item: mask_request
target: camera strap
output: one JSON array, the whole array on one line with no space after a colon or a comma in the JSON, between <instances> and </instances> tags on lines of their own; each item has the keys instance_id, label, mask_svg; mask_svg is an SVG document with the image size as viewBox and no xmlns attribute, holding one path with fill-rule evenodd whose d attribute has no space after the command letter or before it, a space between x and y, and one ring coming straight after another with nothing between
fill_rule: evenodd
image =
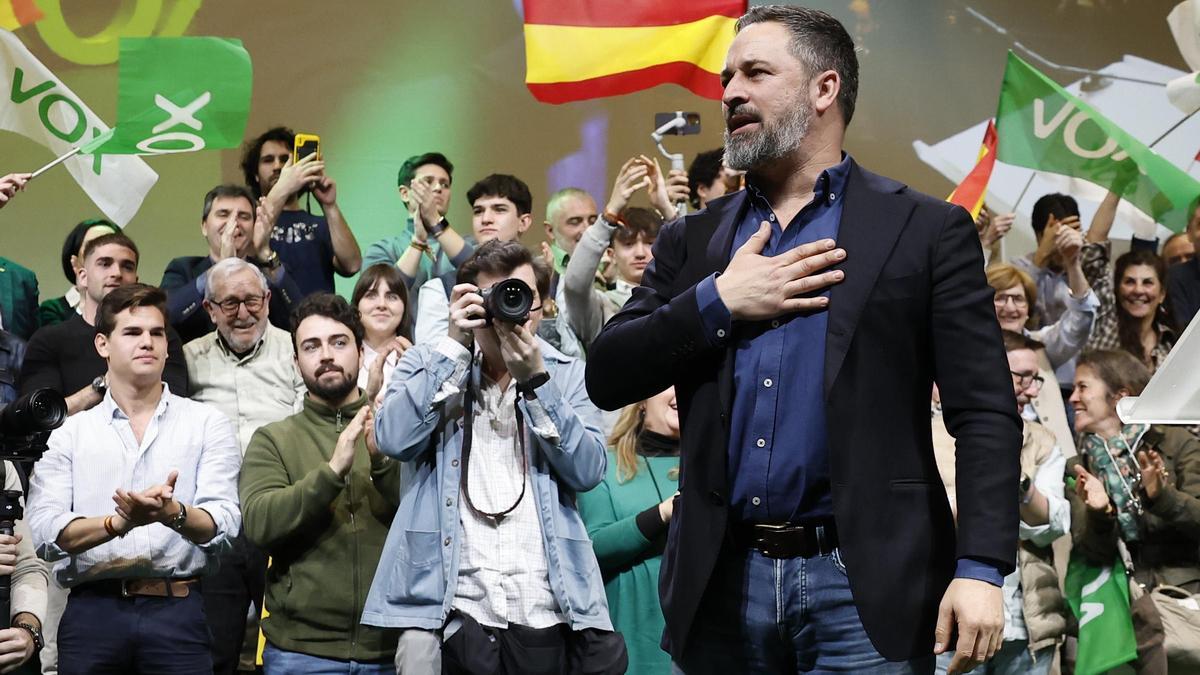
<instances>
[{"instance_id":1,"label":"camera strap","mask_svg":"<svg viewBox=\"0 0 1200 675\"><path fill-rule=\"evenodd\" d=\"M518 445L521 459L521 490L515 502L505 510L494 513L483 511L476 507L471 499L468 486L470 453L472 448L474 391L472 373L473 369L469 367L464 398L464 421L460 483L460 491L469 509L478 516L489 518L499 522L520 504L525 494L528 472L528 456L526 452L525 427L522 414L518 406L519 396L514 400L514 412L516 416Z\"/></svg>"}]
</instances>

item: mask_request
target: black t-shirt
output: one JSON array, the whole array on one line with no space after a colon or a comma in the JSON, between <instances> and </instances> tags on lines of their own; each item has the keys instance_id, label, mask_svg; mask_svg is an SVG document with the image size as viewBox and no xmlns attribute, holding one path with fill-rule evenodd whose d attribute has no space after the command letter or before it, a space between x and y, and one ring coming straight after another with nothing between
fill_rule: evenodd
<instances>
[{"instance_id":1,"label":"black t-shirt","mask_svg":"<svg viewBox=\"0 0 1200 675\"><path fill-rule=\"evenodd\" d=\"M319 291L334 292L333 248L329 226L325 217L308 213L302 210L282 211L271 233L271 246L285 265L296 282L303 297Z\"/></svg>"},{"instance_id":2,"label":"black t-shirt","mask_svg":"<svg viewBox=\"0 0 1200 675\"><path fill-rule=\"evenodd\" d=\"M85 322L81 316L76 315L61 323L39 329L31 338L27 347L20 380L22 395L41 388L50 388L66 396L74 394L107 372L107 364L96 351L94 342L95 328ZM172 328L167 328L167 357L163 377L173 394L185 397L190 395L187 369L180 338Z\"/></svg>"}]
</instances>

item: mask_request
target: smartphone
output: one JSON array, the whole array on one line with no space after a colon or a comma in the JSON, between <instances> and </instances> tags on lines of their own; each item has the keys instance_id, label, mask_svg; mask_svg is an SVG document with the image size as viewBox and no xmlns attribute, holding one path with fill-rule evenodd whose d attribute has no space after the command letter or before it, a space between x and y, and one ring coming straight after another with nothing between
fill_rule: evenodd
<instances>
[{"instance_id":1,"label":"smartphone","mask_svg":"<svg viewBox=\"0 0 1200 675\"><path fill-rule=\"evenodd\" d=\"M319 135L301 133L295 135L293 158L293 164L297 164L303 158L312 154L316 154L319 161L321 158L320 143L320 139Z\"/></svg>"},{"instance_id":2,"label":"smartphone","mask_svg":"<svg viewBox=\"0 0 1200 675\"><path fill-rule=\"evenodd\" d=\"M700 114L693 112L685 112L678 111L674 112L655 113L654 129L659 129L673 120L678 116L682 116L685 120L685 124L674 128L664 133L671 135L692 135L699 134L701 130L700 123Z\"/></svg>"}]
</instances>

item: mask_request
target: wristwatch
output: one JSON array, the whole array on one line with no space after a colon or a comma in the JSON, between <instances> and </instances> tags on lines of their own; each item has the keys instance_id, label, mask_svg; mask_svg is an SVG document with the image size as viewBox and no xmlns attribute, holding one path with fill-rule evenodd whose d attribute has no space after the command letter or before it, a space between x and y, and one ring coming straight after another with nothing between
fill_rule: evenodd
<instances>
[{"instance_id":1,"label":"wristwatch","mask_svg":"<svg viewBox=\"0 0 1200 675\"><path fill-rule=\"evenodd\" d=\"M96 377L91 383L91 387L99 396L103 397L105 394L107 389L107 385L105 377L101 375Z\"/></svg>"},{"instance_id":2,"label":"wristwatch","mask_svg":"<svg viewBox=\"0 0 1200 675\"><path fill-rule=\"evenodd\" d=\"M516 383L517 390L525 400L536 400L537 396L535 390L549 381L550 377L548 373L544 371L535 374L526 381Z\"/></svg>"},{"instance_id":3,"label":"wristwatch","mask_svg":"<svg viewBox=\"0 0 1200 675\"><path fill-rule=\"evenodd\" d=\"M44 648L44 639L41 631L30 623L24 622L18 622L11 627L15 628L19 628L23 629L29 633L34 643L34 654L38 653Z\"/></svg>"},{"instance_id":4,"label":"wristwatch","mask_svg":"<svg viewBox=\"0 0 1200 675\"><path fill-rule=\"evenodd\" d=\"M187 510L185 505L181 501L179 504L179 513L167 522L166 525L177 532L181 532L186 523L187 515Z\"/></svg>"},{"instance_id":5,"label":"wristwatch","mask_svg":"<svg viewBox=\"0 0 1200 675\"><path fill-rule=\"evenodd\" d=\"M280 261L277 251L272 250L269 256L265 259L260 259L256 258L252 261L259 267L264 267L272 270L276 268Z\"/></svg>"},{"instance_id":6,"label":"wristwatch","mask_svg":"<svg viewBox=\"0 0 1200 675\"><path fill-rule=\"evenodd\" d=\"M428 235L436 239L438 237L447 230L450 226L446 218L442 217L438 222L426 228Z\"/></svg>"}]
</instances>

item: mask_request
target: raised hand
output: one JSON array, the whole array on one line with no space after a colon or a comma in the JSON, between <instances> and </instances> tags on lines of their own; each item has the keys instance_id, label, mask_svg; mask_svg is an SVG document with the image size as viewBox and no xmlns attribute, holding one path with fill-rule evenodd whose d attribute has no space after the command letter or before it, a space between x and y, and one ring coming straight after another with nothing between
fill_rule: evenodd
<instances>
[{"instance_id":1,"label":"raised hand","mask_svg":"<svg viewBox=\"0 0 1200 675\"><path fill-rule=\"evenodd\" d=\"M1084 501L1089 510L1102 513L1108 511L1111 503L1102 482L1080 465L1074 465L1074 472L1076 479L1076 484L1075 488L1077 496Z\"/></svg>"},{"instance_id":2,"label":"raised hand","mask_svg":"<svg viewBox=\"0 0 1200 675\"><path fill-rule=\"evenodd\" d=\"M477 287L471 284L458 284L452 290L449 312L449 322L448 335L464 346L469 347L473 338L473 330L486 325L486 311L483 305L483 299Z\"/></svg>"},{"instance_id":3,"label":"raised hand","mask_svg":"<svg viewBox=\"0 0 1200 675\"><path fill-rule=\"evenodd\" d=\"M24 189L27 182L33 175L29 173L11 173L0 178L0 208L3 208L15 195L15 193Z\"/></svg>"},{"instance_id":4,"label":"raised hand","mask_svg":"<svg viewBox=\"0 0 1200 675\"><path fill-rule=\"evenodd\" d=\"M1152 449L1138 451L1136 455L1141 475L1141 486L1148 499L1152 501L1156 499L1164 488L1169 485L1169 474L1161 454Z\"/></svg>"},{"instance_id":5,"label":"raised hand","mask_svg":"<svg viewBox=\"0 0 1200 675\"><path fill-rule=\"evenodd\" d=\"M329 462L330 468L340 477L344 478L349 472L353 463L356 445L359 438L364 434L367 415L370 414L371 405L364 405L349 422L339 435L333 454Z\"/></svg>"},{"instance_id":6,"label":"raised hand","mask_svg":"<svg viewBox=\"0 0 1200 675\"><path fill-rule=\"evenodd\" d=\"M639 156L628 160L623 164L616 178L609 201L606 207L606 213L619 214L627 205L629 200L636 191L646 187L650 184L649 169Z\"/></svg>"},{"instance_id":7,"label":"raised hand","mask_svg":"<svg viewBox=\"0 0 1200 675\"><path fill-rule=\"evenodd\" d=\"M494 324L499 341L501 354L509 373L517 382L525 382L538 373L546 371L535 334L525 326L496 321Z\"/></svg>"}]
</instances>

